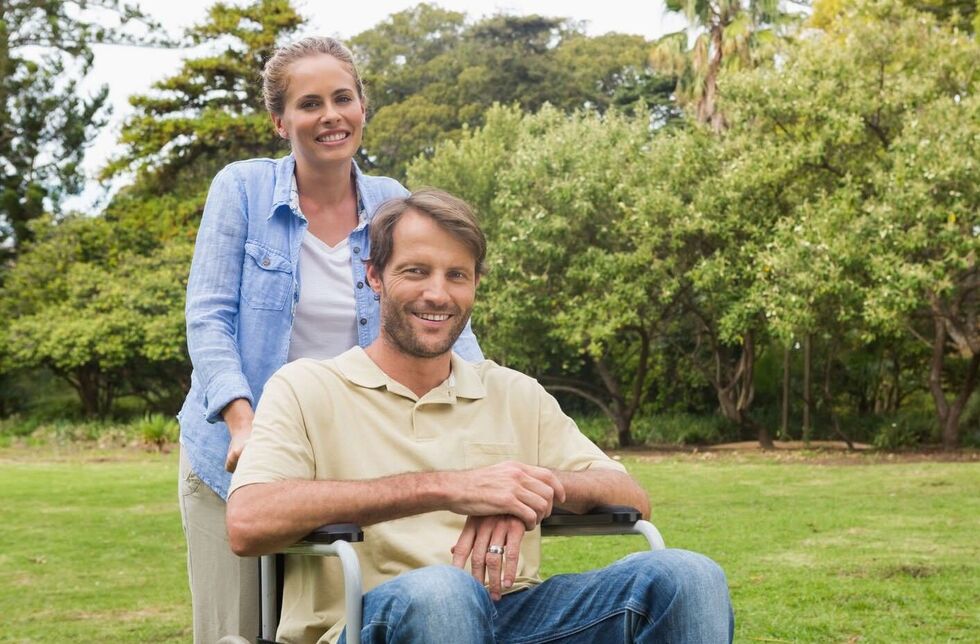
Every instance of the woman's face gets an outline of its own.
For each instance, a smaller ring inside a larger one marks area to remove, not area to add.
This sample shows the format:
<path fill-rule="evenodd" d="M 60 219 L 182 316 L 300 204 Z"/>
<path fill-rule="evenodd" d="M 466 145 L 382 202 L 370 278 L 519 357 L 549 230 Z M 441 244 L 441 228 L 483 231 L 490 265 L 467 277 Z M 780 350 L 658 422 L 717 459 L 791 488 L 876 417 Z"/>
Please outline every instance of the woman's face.
<path fill-rule="evenodd" d="M 278 134 L 290 142 L 298 163 L 313 168 L 350 160 L 360 146 L 366 109 L 358 94 L 354 77 L 342 62 L 326 53 L 302 58 L 292 63 L 289 68 L 288 82 L 282 115 L 271 115 Z"/>

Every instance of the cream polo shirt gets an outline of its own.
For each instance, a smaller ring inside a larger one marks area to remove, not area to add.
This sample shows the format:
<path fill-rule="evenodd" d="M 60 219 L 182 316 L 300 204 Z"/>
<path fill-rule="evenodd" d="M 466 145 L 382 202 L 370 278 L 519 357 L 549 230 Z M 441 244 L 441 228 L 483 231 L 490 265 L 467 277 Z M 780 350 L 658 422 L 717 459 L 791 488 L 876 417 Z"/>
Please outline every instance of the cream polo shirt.
<path fill-rule="evenodd" d="M 510 460 L 568 471 L 602 468 L 626 471 L 587 439 L 535 379 L 488 361 L 472 365 L 453 353 L 451 377 L 421 398 L 380 370 L 359 346 L 335 358 L 323 361 L 303 359 L 284 365 L 267 383 L 255 417 L 252 434 L 233 477 L 231 491 L 250 484 L 296 479 L 312 480 L 371 479 L 400 473 L 475 468 Z M 381 523 L 365 528 L 365 543 L 356 544 L 366 591 L 402 573 L 425 566 L 451 563 L 450 549 L 463 529 L 465 517 L 444 510 Z M 336 642 L 342 630 L 344 601 L 341 568 L 336 558 L 287 557 L 283 608 L 277 640 L 285 643 Z M 539 582 L 540 532 L 538 528 L 523 538 L 515 590 Z"/>

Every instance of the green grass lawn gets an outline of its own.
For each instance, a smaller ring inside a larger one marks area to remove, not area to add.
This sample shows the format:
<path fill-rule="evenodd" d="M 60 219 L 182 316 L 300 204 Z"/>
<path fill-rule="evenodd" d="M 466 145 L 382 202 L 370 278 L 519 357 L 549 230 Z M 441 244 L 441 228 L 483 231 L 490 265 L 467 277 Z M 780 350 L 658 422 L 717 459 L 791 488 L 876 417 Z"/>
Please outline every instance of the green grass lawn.
<path fill-rule="evenodd" d="M 736 642 L 978 642 L 980 634 L 980 463 L 884 463 L 861 458 L 839 465 L 777 461 L 760 457 L 703 457 L 686 455 L 652 460 L 625 459 L 652 497 L 656 521 L 670 546 L 698 550 L 716 559 L 728 573 L 738 623 Z M 190 641 L 188 597 L 184 575 L 184 551 L 176 500 L 176 456 L 134 452 L 53 452 L 13 448 L 0 451 L 0 488 L 3 500 L 0 527 L 0 641 L 175 642 Z M 577 571 L 602 564 L 641 547 L 641 537 L 550 539 L 545 549 L 546 572 Z"/>

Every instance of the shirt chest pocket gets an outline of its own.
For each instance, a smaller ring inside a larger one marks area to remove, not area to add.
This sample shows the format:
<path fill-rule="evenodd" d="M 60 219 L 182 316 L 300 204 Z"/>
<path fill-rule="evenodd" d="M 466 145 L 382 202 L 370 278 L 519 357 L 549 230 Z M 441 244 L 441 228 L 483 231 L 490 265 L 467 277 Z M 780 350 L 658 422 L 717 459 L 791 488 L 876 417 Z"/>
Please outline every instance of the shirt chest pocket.
<path fill-rule="evenodd" d="M 246 241 L 244 248 L 245 252 L 241 288 L 242 297 L 249 306 L 256 309 L 281 310 L 285 304 L 293 286 L 291 263 L 287 257 L 268 247 L 253 241 Z"/>
<path fill-rule="evenodd" d="M 514 443 L 499 443 L 465 442 L 464 447 L 465 469 L 474 469 L 489 466 L 509 460 L 517 460 L 518 452 L 518 446 Z"/>

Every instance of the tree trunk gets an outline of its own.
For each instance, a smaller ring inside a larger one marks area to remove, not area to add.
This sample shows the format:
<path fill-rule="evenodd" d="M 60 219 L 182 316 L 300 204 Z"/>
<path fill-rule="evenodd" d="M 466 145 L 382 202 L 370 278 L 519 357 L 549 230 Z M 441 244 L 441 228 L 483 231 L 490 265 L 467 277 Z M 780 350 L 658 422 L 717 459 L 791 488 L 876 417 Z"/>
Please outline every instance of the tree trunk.
<path fill-rule="evenodd" d="M 780 437 L 784 440 L 789 440 L 789 435 L 788 428 L 789 424 L 790 400 L 791 350 L 792 343 L 784 348 L 783 357 L 782 393 L 781 408 Z"/>
<path fill-rule="evenodd" d="M 831 421 L 834 432 L 838 436 L 845 442 L 849 450 L 854 451 L 853 441 L 842 429 L 840 425 L 839 419 L 834 408 L 834 398 L 832 390 L 832 369 L 835 351 L 828 351 L 824 372 L 823 393 L 823 400 Z"/>
<path fill-rule="evenodd" d="M 947 337 L 946 323 L 942 317 L 937 315 L 933 317 L 934 326 L 933 349 L 930 364 L 929 388 L 934 400 L 938 420 L 942 435 L 942 442 L 944 450 L 952 450 L 959 446 L 959 420 L 967 402 L 975 387 L 980 366 L 980 353 L 973 355 L 969 363 L 966 376 L 955 399 L 950 404 L 942 387 L 942 378 L 945 365 L 945 348 Z"/>
<path fill-rule="evenodd" d="M 743 337 L 743 341 L 738 358 L 734 366 L 726 369 L 726 363 L 730 362 L 724 354 L 723 347 L 716 344 L 714 348 L 716 367 L 714 382 L 721 411 L 725 418 L 737 424 L 744 430 L 754 433 L 762 449 L 774 449 L 774 444 L 767 428 L 763 425 L 755 422 L 750 416 L 748 412 L 754 397 L 754 362 L 755 354 L 754 339 L 751 332 L 746 332 Z M 732 375 L 726 378 L 726 371 Z"/>
<path fill-rule="evenodd" d="M 646 382 L 649 371 L 651 336 L 644 328 L 632 327 L 626 331 L 637 334 L 640 341 L 638 362 L 629 389 L 629 393 L 625 395 L 606 356 L 593 361 L 602 382 L 604 391 L 600 392 L 597 387 L 566 379 L 549 378 L 544 381 L 546 388 L 552 391 L 563 391 L 577 395 L 596 404 L 611 421 L 616 432 L 616 437 L 619 447 L 635 446 L 636 442 L 631 432 L 632 421 L 643 403 L 649 389 Z"/>
<path fill-rule="evenodd" d="M 714 132 L 720 132 L 727 127 L 723 116 L 717 109 L 717 81 L 720 71 L 723 58 L 723 49 L 724 27 L 719 23 L 710 26 L 710 58 L 703 85 L 702 95 L 697 105 L 697 118 L 699 122 L 709 124 Z"/>
<path fill-rule="evenodd" d="M 812 334 L 808 333 L 804 337 L 804 363 L 803 386 L 803 398 L 804 402 L 803 413 L 802 435 L 804 442 L 809 443 L 812 433 L 812 420 L 811 416 L 813 407 L 812 396 Z"/>

